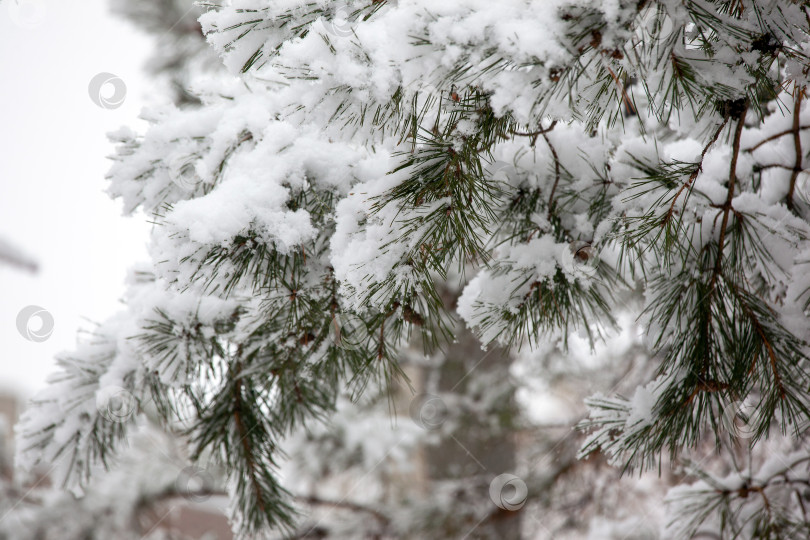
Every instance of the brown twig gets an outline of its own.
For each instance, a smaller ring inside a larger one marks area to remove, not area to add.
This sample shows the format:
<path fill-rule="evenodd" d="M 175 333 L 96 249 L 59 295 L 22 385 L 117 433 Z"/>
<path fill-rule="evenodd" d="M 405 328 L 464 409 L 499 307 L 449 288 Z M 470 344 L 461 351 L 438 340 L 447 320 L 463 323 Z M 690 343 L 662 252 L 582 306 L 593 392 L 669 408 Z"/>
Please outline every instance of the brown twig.
<path fill-rule="evenodd" d="M 632 101 L 628 95 L 625 87 L 614 72 L 609 66 L 605 66 L 612 77 L 617 87 L 621 93 L 624 104 L 628 111 L 632 114 L 637 114 L 637 111 Z"/>
<path fill-rule="evenodd" d="M 803 158 L 800 131 L 800 122 L 801 102 L 804 92 L 804 87 L 797 87 L 795 90 L 795 104 L 793 114 L 793 123 L 792 127 L 795 155 L 795 163 L 791 175 L 787 200 L 787 205 L 789 209 L 794 210 L 794 205 L 793 200 L 796 182 L 798 176 L 802 170 Z"/>
<path fill-rule="evenodd" d="M 729 216 L 732 206 L 737 179 L 736 172 L 736 168 L 740 150 L 740 141 L 747 109 L 747 105 L 739 117 L 735 133 L 732 148 L 732 155 L 729 174 L 727 197 L 723 211 L 723 216 L 718 243 L 718 253 L 711 285 L 713 289 L 717 277 L 721 271 L 724 245 Z"/>
<path fill-rule="evenodd" d="M 390 522 L 390 518 L 378 510 L 352 502 L 343 500 L 339 501 L 326 500 L 313 496 L 295 496 L 295 499 L 303 503 L 315 506 L 327 506 L 336 508 L 340 508 L 357 512 L 367 513 L 373 516 L 386 525 Z"/>
<path fill-rule="evenodd" d="M 553 206 L 555 194 L 561 175 L 561 170 L 559 157 L 557 152 L 546 133 L 544 132 L 541 134 L 550 150 L 553 156 L 555 171 L 555 180 L 550 194 L 548 206 L 548 212 L 547 216 L 549 221 L 551 221 L 554 206 Z"/>
<path fill-rule="evenodd" d="M 734 137 L 732 158 L 729 173 L 727 198 L 722 211 L 723 218 L 718 243 L 718 252 L 710 282 L 707 297 L 708 311 L 703 331 L 706 339 L 707 349 L 710 347 L 709 336 L 712 323 L 712 309 L 711 304 L 716 288 L 717 279 L 722 270 L 722 262 L 726 231 L 736 184 L 736 167 L 740 149 L 740 141 L 747 109 L 747 103 L 737 121 Z M 708 377 L 709 361 L 709 350 L 707 350 L 701 370 L 702 377 Z M 726 116 L 725 120 L 701 156 L 701 163 L 708 148 L 716 139 L 730 117 Z M 700 165 L 690 178 L 695 177 Z"/>
<path fill-rule="evenodd" d="M 763 145 L 767 143 L 777 139 L 783 136 L 791 134 L 798 130 L 799 131 L 807 129 L 810 129 L 810 126 L 799 126 L 796 128 L 792 127 L 792 128 L 779 132 L 764 139 L 759 142 L 755 145 L 751 147 L 744 149 L 743 152 L 749 153 L 754 151 Z"/>
<path fill-rule="evenodd" d="M 766 347 L 770 368 L 773 374 L 775 383 L 779 390 L 780 398 L 784 399 L 786 395 L 785 388 L 780 374 L 777 367 L 777 358 L 772 346 L 764 331 L 758 317 L 745 302 L 740 294 L 740 300 L 742 309 L 751 320 L 755 331 Z M 751 368 L 748 373 L 753 370 L 754 364 L 758 359 L 759 355 L 757 353 L 754 357 Z M 733 286 L 736 292 L 736 286 Z"/>
<path fill-rule="evenodd" d="M 684 184 L 680 188 L 673 199 L 669 209 L 661 224 L 663 226 L 670 220 L 674 212 L 675 204 L 683 191 L 688 187 L 690 187 L 702 170 L 702 165 L 705 157 L 708 151 L 717 140 L 728 122 L 728 118 L 726 117 L 713 135 L 709 142 L 703 149 L 700 155 L 700 159 L 697 167 Z"/>
<path fill-rule="evenodd" d="M 234 419 L 237 431 L 240 437 L 240 442 L 245 453 L 245 457 L 251 484 L 256 495 L 256 503 L 262 513 L 266 513 L 266 505 L 262 495 L 262 491 L 258 481 L 256 470 L 256 466 L 253 460 L 252 450 L 249 442 L 247 438 L 249 431 L 244 424 L 241 416 L 242 400 L 242 380 L 240 376 L 242 368 L 242 363 L 237 361 L 233 375 L 235 377 L 233 395 L 235 407 L 234 408 Z"/>
<path fill-rule="evenodd" d="M 529 146 L 534 146 L 539 135 L 543 135 L 553 130 L 557 123 L 557 120 L 553 120 L 548 128 L 542 128 L 542 126 L 539 130 L 532 132 L 521 132 L 512 130 L 510 133 L 515 136 L 531 137 L 533 139 Z"/>

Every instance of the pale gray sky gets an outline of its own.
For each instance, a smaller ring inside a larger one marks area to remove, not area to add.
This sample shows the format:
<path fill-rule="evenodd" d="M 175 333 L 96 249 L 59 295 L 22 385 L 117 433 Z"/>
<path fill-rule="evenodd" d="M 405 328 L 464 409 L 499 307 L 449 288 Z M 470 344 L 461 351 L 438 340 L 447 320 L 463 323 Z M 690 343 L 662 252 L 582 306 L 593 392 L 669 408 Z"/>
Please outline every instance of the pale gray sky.
<path fill-rule="evenodd" d="M 54 354 L 74 348 L 78 329 L 93 326 L 86 320 L 101 321 L 119 309 L 126 269 L 135 261 L 146 259 L 145 241 L 149 230 L 144 217 L 122 218 L 119 205 L 103 193 L 112 148 L 104 134 L 123 125 L 142 127 L 137 118 L 150 88 L 141 68 L 154 42 L 108 12 L 107 0 L 1 0 L 0 5 L 0 237 L 8 238 L 39 261 L 39 274 L 31 275 L 0 265 L 0 386 L 13 388 L 26 397 L 43 385 L 46 376 L 52 371 Z M 53 315 L 55 326 L 50 338 L 38 344 L 20 336 L 15 321 L 20 310 L 31 304 L 42 306 Z M 127 86 L 126 101 L 117 109 L 105 109 L 93 103 L 87 91 L 91 79 L 101 71 L 116 74 Z M 38 23 L 35 11 L 25 11 L 25 7 L 42 8 L 43 19 Z"/>

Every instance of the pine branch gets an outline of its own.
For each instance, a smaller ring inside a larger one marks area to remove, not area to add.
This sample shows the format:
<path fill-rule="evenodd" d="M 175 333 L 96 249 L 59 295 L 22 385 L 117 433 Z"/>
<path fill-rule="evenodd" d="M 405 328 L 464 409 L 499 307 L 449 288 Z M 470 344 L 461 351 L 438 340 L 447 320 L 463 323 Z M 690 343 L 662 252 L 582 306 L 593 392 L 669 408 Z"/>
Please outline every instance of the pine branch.
<path fill-rule="evenodd" d="M 669 209 L 662 223 L 663 226 L 670 221 L 673 215 L 675 205 L 677 201 L 684 189 L 688 189 L 687 198 L 690 191 L 691 193 L 692 185 L 702 171 L 703 162 L 707 153 L 717 140 L 724 129 L 728 122 L 728 117 L 724 117 L 723 121 L 718 127 L 700 154 L 699 159 L 693 171 L 690 175 L 685 183 L 683 183 L 672 199 Z M 684 207 L 686 202 L 685 200 Z"/>
<path fill-rule="evenodd" d="M 800 131 L 801 127 L 800 122 L 801 104 L 805 89 L 804 87 L 798 87 L 794 89 L 795 96 L 794 100 L 793 123 L 792 130 L 795 155 L 795 163 L 791 173 L 789 188 L 787 198 L 787 205 L 792 211 L 794 208 L 794 196 L 796 181 L 799 175 L 803 170 L 803 155 Z"/>

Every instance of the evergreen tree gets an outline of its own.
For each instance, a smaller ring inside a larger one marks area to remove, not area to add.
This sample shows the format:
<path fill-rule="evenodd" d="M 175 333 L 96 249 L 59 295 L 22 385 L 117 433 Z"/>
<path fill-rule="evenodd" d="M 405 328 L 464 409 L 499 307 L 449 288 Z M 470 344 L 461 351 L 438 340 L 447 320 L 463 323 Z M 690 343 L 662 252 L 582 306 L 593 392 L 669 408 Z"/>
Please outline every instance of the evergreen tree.
<path fill-rule="evenodd" d="M 149 0 L 138 2 L 122 0 L 110 0 L 113 13 L 124 18 L 155 38 L 156 42 L 155 48 L 147 63 L 147 69 L 150 74 L 167 83 L 173 100 L 178 106 L 199 105 L 199 100 L 190 88 L 194 78 L 202 73 L 213 72 L 221 68 L 221 64 L 213 50 L 205 43 L 201 27 L 197 19 L 205 10 L 188 0 L 169 0 L 160 2 Z"/>
<path fill-rule="evenodd" d="M 646 0 L 623 4 L 601 0 L 407 1 L 234 0 L 225 5 L 208 5 L 200 20 L 204 34 L 231 73 L 195 82 L 196 98 L 143 113 L 152 126 L 144 135 L 124 128 L 112 136 L 118 145 L 109 188 L 130 214 L 140 209 L 154 216 L 150 267 L 133 274 L 125 312 L 99 327 L 94 341 L 61 362 L 62 374 L 26 415 L 19 458 L 24 466 L 48 463 L 61 486 L 80 487 L 115 454 L 138 423 L 134 413 L 110 422 L 111 395 L 135 404 L 187 440 L 194 459 L 219 464 L 225 471 L 234 529 L 241 538 L 317 534 L 321 518 L 301 528 L 296 509 L 347 503 L 302 495 L 295 479 L 332 477 L 377 453 L 380 460 L 432 440 L 427 465 L 435 481 L 424 503 L 396 496 L 351 509 L 365 521 L 333 536 L 357 534 L 357 526 L 380 536 L 512 536 L 524 501 L 566 513 L 547 491 L 573 468 L 567 435 L 533 445 L 538 456 L 518 464 L 509 445 L 516 430 L 513 395 L 535 377 L 551 380 L 557 371 L 576 381 L 578 356 L 569 351 L 584 338 L 600 353 L 601 392 L 589 398 L 581 456 L 595 468 L 579 477 L 603 479 L 599 455 L 624 473 L 660 470 L 682 484 L 669 492 L 664 534 L 678 539 L 707 533 L 724 538 L 802 538 L 810 532 L 805 510 L 810 456 L 804 448 L 808 415 L 809 187 L 806 171 L 809 5 L 795 0 Z M 426 392 L 409 407 L 423 430 L 405 430 L 394 444 L 374 421 L 361 444 L 348 445 L 363 419 L 381 418 L 407 386 L 406 373 L 424 375 Z M 452 439 L 477 460 L 484 473 L 457 470 Z M 603 345 L 639 325 L 643 340 L 625 339 L 622 357 Z M 456 314 L 488 351 L 478 356 Z M 494 477 L 513 468 L 519 481 Z M 294 454 L 308 449 L 319 459 Z"/>

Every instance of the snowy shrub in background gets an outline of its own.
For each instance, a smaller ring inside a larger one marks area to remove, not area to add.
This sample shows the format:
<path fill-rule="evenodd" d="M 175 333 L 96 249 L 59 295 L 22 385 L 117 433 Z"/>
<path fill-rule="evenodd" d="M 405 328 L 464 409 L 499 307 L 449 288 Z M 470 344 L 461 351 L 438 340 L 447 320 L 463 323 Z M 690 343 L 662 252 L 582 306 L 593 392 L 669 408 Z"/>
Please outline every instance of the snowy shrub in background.
<path fill-rule="evenodd" d="M 117 451 L 144 411 L 181 435 L 196 459 L 208 459 L 225 469 L 233 528 L 240 538 L 263 538 L 296 528 L 296 480 L 408 455 L 433 433 L 459 430 L 458 410 L 473 411 L 493 441 L 512 441 L 512 392 L 525 396 L 532 378 L 552 380 L 559 351 L 589 341 L 600 353 L 603 392 L 589 398 L 582 457 L 603 455 L 622 471 L 672 468 L 670 483 L 701 477 L 670 491 L 663 533 L 677 539 L 705 533 L 727 538 L 799 538 L 810 528 L 804 511 L 810 456 L 804 449 L 810 382 L 807 363 L 810 187 L 804 168 L 810 113 L 806 106 L 810 7 L 801 1 L 642 0 L 628 4 L 603 0 L 301 1 L 234 0 L 201 15 L 201 28 L 228 71 L 212 69 L 181 102 L 143 112 L 151 127 L 144 135 L 125 128 L 111 135 L 118 146 L 110 176 L 110 195 L 123 201 L 126 212 L 154 215 L 150 267 L 132 275 L 126 311 L 99 327 L 96 339 L 61 361 L 61 374 L 25 415 L 19 463 L 29 468 L 46 462 L 56 483 L 78 490 Z M 520 486 L 492 469 L 433 485 L 428 505 L 401 500 L 399 517 L 373 510 L 363 525 L 381 536 L 464 537 L 521 509 L 513 494 L 489 500 L 493 477 L 543 506 L 550 486 L 576 464 L 553 462 L 527 457 Z M 437 382 L 449 418 L 415 411 L 421 429 L 381 435 L 385 415 L 361 414 L 401 378 L 410 357 L 445 358 L 476 355 L 456 314 L 489 350 L 520 351 L 512 367 L 522 380 L 510 380 L 508 355 L 474 373 L 461 392 Z M 110 387 L 138 405 L 110 420 Z M 289 445 L 314 457 L 289 466 L 281 449 Z M 590 525 L 592 536 L 622 530 L 601 516 Z M 339 443 L 315 421 L 332 417 Z M 614 389 L 623 378 L 639 385 L 620 396 Z M 637 526 L 646 516 L 609 516 Z M 626 379 L 629 356 L 643 365 Z M 597 469 L 594 484 L 618 480 Z M 637 323 L 644 337 L 626 336 Z M 280 480 L 279 467 L 298 471 Z M 558 371 L 575 374 L 575 360 Z M 548 456 L 562 441 L 539 451 Z"/>

